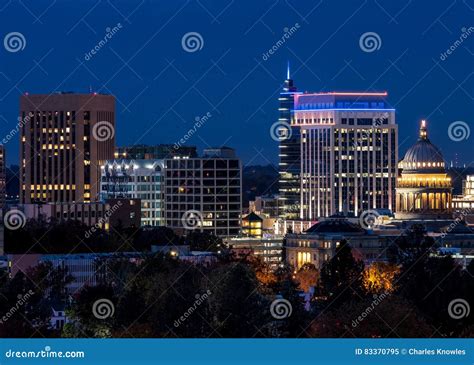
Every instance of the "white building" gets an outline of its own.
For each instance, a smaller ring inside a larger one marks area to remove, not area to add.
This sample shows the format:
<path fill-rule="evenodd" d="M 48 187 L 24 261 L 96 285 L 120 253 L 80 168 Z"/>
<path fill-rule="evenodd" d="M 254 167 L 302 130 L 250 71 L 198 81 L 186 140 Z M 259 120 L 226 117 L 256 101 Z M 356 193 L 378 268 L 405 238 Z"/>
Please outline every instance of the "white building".
<path fill-rule="evenodd" d="M 398 155 L 398 127 L 395 122 L 395 110 L 390 108 L 385 101 L 387 93 L 366 93 L 333 92 L 329 93 L 303 94 L 295 95 L 295 107 L 292 118 L 292 126 L 300 126 L 301 138 L 301 198 L 300 219 L 313 220 L 319 217 L 327 217 L 338 213 L 359 216 L 363 211 L 380 208 L 394 210 Z"/>
<path fill-rule="evenodd" d="M 101 170 L 101 179 L 100 196 L 102 200 L 110 198 L 136 198 L 141 199 L 141 226 L 160 226 L 164 225 L 163 201 L 163 191 L 162 187 L 163 177 L 163 160 L 114 160 L 112 161 L 107 161 Z"/>

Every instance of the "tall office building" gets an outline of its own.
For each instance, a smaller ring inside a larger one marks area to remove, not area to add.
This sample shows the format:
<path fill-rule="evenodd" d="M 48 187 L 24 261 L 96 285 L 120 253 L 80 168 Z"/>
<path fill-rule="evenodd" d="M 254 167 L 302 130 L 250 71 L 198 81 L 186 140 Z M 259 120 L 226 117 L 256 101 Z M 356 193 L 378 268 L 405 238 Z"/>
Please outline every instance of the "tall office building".
<path fill-rule="evenodd" d="M 279 117 L 278 121 L 279 151 L 279 192 L 281 203 L 281 217 L 287 219 L 298 219 L 300 215 L 300 169 L 301 165 L 300 154 L 300 128 L 296 126 L 291 125 L 291 116 L 294 105 L 294 101 L 295 95 L 301 94 L 297 90 L 290 75 L 290 68 L 288 63 L 287 73 L 287 77 L 284 83 L 284 87 L 279 97 Z"/>
<path fill-rule="evenodd" d="M 51 202 L 86 202 L 98 200 L 100 176 L 100 167 L 105 161 L 114 157 L 115 139 L 115 99 L 111 95 L 63 93 L 46 95 L 23 95 L 20 99 L 21 132 L 20 137 L 20 203 Z"/>
<path fill-rule="evenodd" d="M 203 158 L 177 158 L 165 160 L 165 225 L 178 231 L 193 230 L 205 231 L 220 236 L 235 236 L 239 234 L 241 224 L 240 219 L 242 208 L 242 169 L 241 162 L 235 155 L 234 149 L 226 148 L 204 150 Z"/>
<path fill-rule="evenodd" d="M 112 198 L 131 198 L 140 199 L 141 205 L 141 226 L 164 226 L 163 197 L 163 173 L 164 164 L 163 160 L 115 160 L 106 162 L 102 168 L 101 187 L 100 194 L 102 202 Z"/>
<path fill-rule="evenodd" d="M 395 192 L 397 174 L 398 150 L 398 130 L 395 120 L 395 110 L 390 108 L 386 101 L 387 93 L 367 93 L 329 92 L 331 93 L 295 94 L 295 105 L 292 125 L 300 128 L 301 138 L 301 200 L 300 219 L 313 220 L 319 217 L 327 217 L 337 213 L 357 216 L 366 210 L 379 209 L 395 209 Z"/>
<path fill-rule="evenodd" d="M 116 147 L 114 157 L 117 159 L 149 160 L 156 160 L 168 158 L 172 158 L 177 156 L 182 157 L 197 157 L 196 146 L 179 146 L 176 149 L 176 145 L 166 144 L 160 144 L 158 145 L 136 145 Z"/>

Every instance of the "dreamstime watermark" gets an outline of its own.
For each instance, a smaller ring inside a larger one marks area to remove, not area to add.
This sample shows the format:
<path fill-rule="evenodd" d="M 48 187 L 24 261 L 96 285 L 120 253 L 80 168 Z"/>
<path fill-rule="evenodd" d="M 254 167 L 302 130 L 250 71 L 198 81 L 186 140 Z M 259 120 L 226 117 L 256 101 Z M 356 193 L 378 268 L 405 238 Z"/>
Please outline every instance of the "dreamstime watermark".
<path fill-rule="evenodd" d="M 25 118 L 18 117 L 17 120 L 18 123 L 16 124 L 15 128 L 11 129 L 9 133 L 2 139 L 2 144 L 5 145 L 19 133 L 21 128 L 31 121 L 32 116 L 33 118 L 33 113 L 30 112 Z"/>
<path fill-rule="evenodd" d="M 373 129 L 362 129 L 361 134 L 361 138 L 356 141 L 353 142 L 353 147 L 359 147 L 361 139 L 369 139 L 370 137 L 370 133 L 372 133 Z M 373 122 L 372 127 L 379 127 L 383 124 L 386 119 L 387 121 L 389 117 L 389 113 L 386 112 L 386 113 L 381 114 L 383 115 L 379 117 L 374 119 Z"/>
<path fill-rule="evenodd" d="M 184 312 L 182 316 L 176 320 L 174 322 L 174 327 L 178 328 L 178 327 L 186 321 L 188 317 L 190 317 L 194 312 L 205 300 L 209 298 L 209 296 L 213 293 L 209 290 L 208 290 L 203 294 L 196 294 L 194 303 Z"/>
<path fill-rule="evenodd" d="M 113 125 L 111 122 L 105 121 L 99 121 L 93 126 L 92 131 L 93 138 L 100 142 L 104 142 L 105 141 L 113 138 L 115 134 L 115 130 Z"/>
<path fill-rule="evenodd" d="M 212 117 L 212 113 L 208 112 L 203 116 L 202 117 L 196 116 L 195 118 L 195 122 L 192 128 L 188 130 L 184 136 L 177 142 L 174 145 L 174 149 L 177 150 L 185 144 L 197 131 L 199 129 Z"/>
<path fill-rule="evenodd" d="M 468 124 L 466 122 L 462 121 L 457 121 L 450 123 L 450 124 L 448 128 L 448 135 L 451 140 L 455 142 L 466 140 L 470 137 L 470 128 Z"/>
<path fill-rule="evenodd" d="M 278 319 L 278 320 L 287 318 L 291 316 L 292 312 L 292 307 L 291 302 L 286 299 L 280 298 L 281 299 L 276 299 L 271 303 L 270 308 L 270 312 L 273 318 Z"/>
<path fill-rule="evenodd" d="M 359 217 L 359 223 L 362 228 L 367 229 L 372 229 L 380 224 L 380 219 L 381 221 L 380 214 L 375 210 L 364 210 Z"/>
<path fill-rule="evenodd" d="M 203 48 L 204 44 L 204 40 L 201 34 L 197 32 L 189 32 L 185 34 L 184 34 L 181 40 L 181 43 L 183 50 L 189 53 L 193 53 L 199 51 Z"/>
<path fill-rule="evenodd" d="M 286 122 L 280 121 L 276 121 L 278 122 L 273 123 L 271 127 L 270 128 L 270 135 L 273 140 L 279 142 L 279 141 L 283 141 L 291 138 L 292 134 L 292 129 L 290 124 Z"/>
<path fill-rule="evenodd" d="M 470 312 L 470 306 L 469 304 L 466 300 L 461 298 L 456 298 L 458 299 L 454 299 L 449 303 L 448 308 L 448 313 L 450 317 L 456 320 L 464 318 L 469 316 Z"/>
<path fill-rule="evenodd" d="M 262 54 L 262 58 L 265 62 L 266 61 L 274 54 L 279 50 L 279 48 L 283 46 L 290 37 L 294 35 L 300 27 L 300 23 L 295 23 L 294 25 L 290 27 L 286 27 L 283 29 L 284 33 L 282 37 L 278 39 L 274 45 L 272 47 Z"/>
<path fill-rule="evenodd" d="M 90 238 L 97 230 L 102 228 L 105 224 L 109 222 L 109 218 L 124 204 L 120 201 L 117 201 L 112 207 L 106 210 L 103 217 L 99 218 L 97 222 L 85 233 L 85 238 Z"/>
<path fill-rule="evenodd" d="M 102 298 L 97 300 L 93 303 L 92 310 L 93 315 L 98 319 L 103 320 L 113 316 L 115 311 L 115 307 L 112 301 L 108 299 Z"/>
<path fill-rule="evenodd" d="M 371 314 L 374 309 L 385 299 L 391 294 L 387 293 L 383 293 L 379 295 L 375 294 L 374 293 L 373 298 L 374 298 L 370 305 L 354 320 L 352 322 L 352 327 L 355 328 L 370 314 Z"/>
<path fill-rule="evenodd" d="M 7 34 L 4 38 L 4 46 L 7 51 L 13 53 L 19 52 L 24 50 L 26 46 L 26 39 L 22 33 L 18 32 L 12 32 Z"/>
<path fill-rule="evenodd" d="M 25 226 L 27 219 L 24 213 L 21 211 L 17 209 L 12 209 L 7 212 L 4 216 L 4 225 L 7 229 L 11 230 L 15 230 L 23 228 Z"/>
<path fill-rule="evenodd" d="M 91 60 L 114 36 L 114 35 L 120 31 L 123 27 L 121 23 L 117 23 L 115 26 L 106 28 L 106 34 L 89 52 L 85 53 L 84 58 L 87 61 Z"/>
<path fill-rule="evenodd" d="M 440 54 L 440 60 L 445 61 L 458 47 L 462 45 L 465 40 L 474 32 L 474 26 L 473 28 L 472 26 L 468 28 L 464 27 L 461 30 L 462 32 L 459 38 L 444 52 Z"/>
<path fill-rule="evenodd" d="M 23 295 L 19 293 L 17 297 L 18 299 L 14 306 L 11 307 L 9 311 L 8 311 L 1 317 L 0 318 L 0 325 L 4 324 L 6 322 L 16 313 L 17 313 L 20 308 L 21 307 L 27 303 L 27 302 L 34 294 L 33 290 L 30 289 L 28 292 Z"/>
<path fill-rule="evenodd" d="M 460 212 L 459 216 L 457 216 L 441 234 L 441 238 L 445 238 L 452 230 L 462 222 L 464 221 L 466 216 L 472 213 L 470 208 L 465 208 Z"/>
<path fill-rule="evenodd" d="M 367 33 L 362 34 L 359 39 L 359 45 L 362 51 L 369 53 L 371 53 L 380 49 L 382 45 L 382 40 L 378 33 L 372 32 L 365 32 Z"/>
<path fill-rule="evenodd" d="M 192 230 L 202 226 L 203 224 L 203 217 L 202 212 L 195 210 L 188 210 L 182 215 L 181 219 L 183 227 L 186 229 Z"/>
<path fill-rule="evenodd" d="M 10 349 L 5 352 L 5 357 L 8 358 L 85 358 L 85 351 L 52 351 L 50 346 L 45 346 L 44 350 L 34 351 L 17 351 Z"/>

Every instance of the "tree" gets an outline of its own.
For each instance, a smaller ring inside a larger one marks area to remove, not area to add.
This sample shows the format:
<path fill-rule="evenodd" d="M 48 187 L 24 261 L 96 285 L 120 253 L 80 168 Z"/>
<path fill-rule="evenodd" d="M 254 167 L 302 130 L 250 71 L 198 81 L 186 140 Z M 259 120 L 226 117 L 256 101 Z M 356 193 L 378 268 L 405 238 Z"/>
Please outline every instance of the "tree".
<path fill-rule="evenodd" d="M 395 283 L 395 277 L 399 271 L 398 266 L 382 262 L 374 262 L 369 266 L 364 268 L 363 275 L 363 285 L 365 290 L 370 293 L 389 293 L 393 292 Z"/>
<path fill-rule="evenodd" d="M 309 292 L 311 287 L 315 287 L 318 281 L 319 272 L 314 265 L 310 263 L 306 263 L 297 271 L 295 275 L 295 279 L 299 284 L 299 288 L 305 292 Z"/>
<path fill-rule="evenodd" d="M 338 307 L 345 302 L 361 296 L 362 292 L 362 273 L 364 269 L 364 264 L 353 257 L 350 245 L 343 239 L 337 248 L 333 257 L 323 265 L 321 272 L 320 283 L 322 294 L 328 297 L 327 304 Z"/>

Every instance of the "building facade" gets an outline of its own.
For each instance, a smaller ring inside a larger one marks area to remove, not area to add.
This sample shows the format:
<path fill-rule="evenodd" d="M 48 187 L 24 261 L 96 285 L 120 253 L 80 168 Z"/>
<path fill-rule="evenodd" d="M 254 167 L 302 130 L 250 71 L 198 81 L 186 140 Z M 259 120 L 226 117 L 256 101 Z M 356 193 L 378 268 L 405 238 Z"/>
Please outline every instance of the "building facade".
<path fill-rule="evenodd" d="M 301 166 L 300 153 L 300 128 L 291 124 L 291 114 L 294 107 L 294 103 L 295 95 L 299 94 L 290 75 L 289 65 L 288 64 L 287 77 L 284 83 L 283 91 L 279 94 L 279 115 L 278 124 L 279 154 L 279 196 L 281 208 L 280 216 L 284 219 L 298 219 L 300 214 L 300 170 Z"/>
<path fill-rule="evenodd" d="M 192 146 L 178 146 L 167 144 L 161 144 L 157 145 L 137 145 L 116 147 L 114 155 L 115 159 L 151 160 L 158 160 L 168 158 L 172 158 L 177 156 L 182 157 L 197 157 L 196 147 Z"/>
<path fill-rule="evenodd" d="M 20 100 L 20 203 L 51 202 L 90 202 L 98 199 L 100 176 L 100 166 L 107 160 L 113 158 L 115 145 L 115 100 L 113 96 L 96 94 L 57 93 L 48 95 L 21 95 Z"/>
<path fill-rule="evenodd" d="M 413 146 L 409 148 L 400 164 L 402 171 L 401 176 L 398 180 L 396 191 L 396 215 L 397 219 L 410 219 L 427 218 L 436 219 L 451 218 L 452 214 L 452 188 L 451 179 L 446 173 L 444 160 L 440 150 L 429 141 L 426 123 L 427 122 L 423 120 L 420 127 L 418 140 Z"/>
<path fill-rule="evenodd" d="M 301 137 L 301 170 L 300 219 L 311 221 L 320 217 L 328 217 L 338 213 L 357 216 L 367 210 L 383 208 L 392 210 L 395 206 L 395 196 L 394 192 L 398 170 L 398 130 L 395 120 L 395 110 L 389 107 L 386 101 L 387 93 L 370 93 L 330 92 L 329 93 L 295 94 L 295 106 L 292 119 L 292 126 L 299 128 Z"/>
<path fill-rule="evenodd" d="M 236 236 L 240 233 L 242 204 L 241 198 L 242 186 L 242 170 L 241 161 L 235 156 L 235 152 L 230 148 L 215 149 L 205 150 L 202 158 L 177 158 L 165 160 L 164 194 L 165 202 L 165 226 L 182 232 L 195 229 L 212 233 L 218 236 Z"/>
<path fill-rule="evenodd" d="M 141 203 L 141 226 L 164 226 L 164 209 L 163 198 L 164 160 L 119 160 L 107 161 L 102 167 L 100 190 L 101 201 L 112 198 L 131 198 L 140 199 Z"/>

